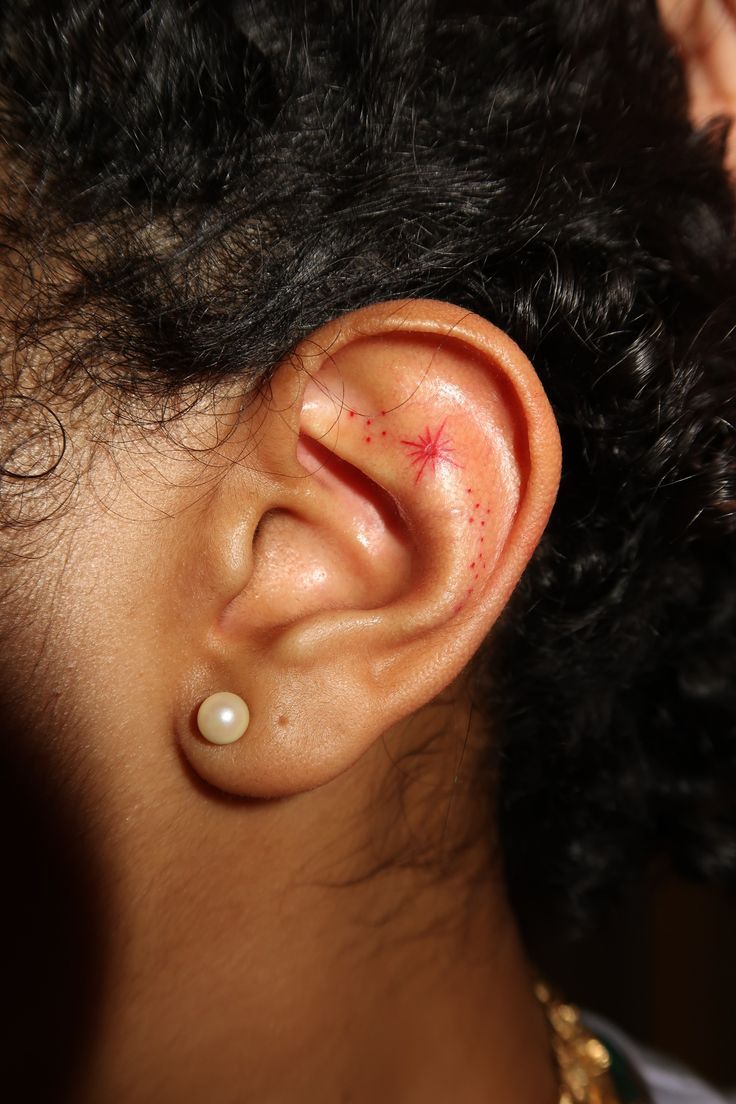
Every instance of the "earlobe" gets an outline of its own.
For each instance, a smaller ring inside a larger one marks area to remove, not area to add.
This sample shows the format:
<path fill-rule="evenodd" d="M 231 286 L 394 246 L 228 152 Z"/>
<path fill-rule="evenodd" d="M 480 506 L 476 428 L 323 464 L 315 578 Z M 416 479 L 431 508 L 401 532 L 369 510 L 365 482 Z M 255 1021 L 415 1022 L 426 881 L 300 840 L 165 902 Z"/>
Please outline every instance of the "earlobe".
<path fill-rule="evenodd" d="M 441 302 L 411 301 L 366 308 L 315 333 L 279 371 L 298 374 L 298 398 L 271 430 L 281 434 L 294 459 L 276 495 L 269 485 L 269 517 L 261 529 L 252 573 L 221 619 L 215 636 L 218 664 L 229 684 L 202 685 L 202 698 L 217 690 L 231 690 L 247 699 L 252 717 L 248 735 L 228 749 L 209 745 L 185 725 L 181 743 L 195 770 L 218 788 L 252 796 L 280 796 L 319 786 L 340 774 L 371 748 L 386 730 L 436 697 L 466 665 L 501 612 L 544 528 L 559 483 L 559 440 L 551 410 L 533 368 L 512 341 L 484 320 Z"/>

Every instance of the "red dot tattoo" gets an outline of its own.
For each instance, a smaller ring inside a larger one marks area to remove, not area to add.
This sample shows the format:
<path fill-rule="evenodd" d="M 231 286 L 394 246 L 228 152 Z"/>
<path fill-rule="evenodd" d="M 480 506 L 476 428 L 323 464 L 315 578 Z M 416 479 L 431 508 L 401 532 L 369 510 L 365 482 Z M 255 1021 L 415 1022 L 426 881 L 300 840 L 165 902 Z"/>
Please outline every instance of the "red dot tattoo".
<path fill-rule="evenodd" d="M 432 474 L 436 474 L 437 463 L 449 464 L 456 468 L 460 466 L 451 458 L 454 451 L 445 433 L 445 422 L 444 420 L 434 434 L 428 427 L 414 440 L 402 440 L 401 443 L 408 449 L 410 462 L 417 470 L 415 482 L 419 483 L 427 466 L 431 466 Z"/>

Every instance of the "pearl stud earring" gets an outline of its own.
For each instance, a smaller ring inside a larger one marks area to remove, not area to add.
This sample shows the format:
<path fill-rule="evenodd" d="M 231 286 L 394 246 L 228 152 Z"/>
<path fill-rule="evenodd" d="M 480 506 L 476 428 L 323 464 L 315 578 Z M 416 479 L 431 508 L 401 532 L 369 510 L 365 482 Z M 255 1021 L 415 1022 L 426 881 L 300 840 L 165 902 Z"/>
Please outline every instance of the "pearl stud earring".
<path fill-rule="evenodd" d="M 200 706 L 197 715 L 197 724 L 200 732 L 204 739 L 213 744 L 222 745 L 233 743 L 240 739 L 248 728 L 250 717 L 248 706 L 238 695 L 228 692 L 217 692 L 205 699 Z"/>

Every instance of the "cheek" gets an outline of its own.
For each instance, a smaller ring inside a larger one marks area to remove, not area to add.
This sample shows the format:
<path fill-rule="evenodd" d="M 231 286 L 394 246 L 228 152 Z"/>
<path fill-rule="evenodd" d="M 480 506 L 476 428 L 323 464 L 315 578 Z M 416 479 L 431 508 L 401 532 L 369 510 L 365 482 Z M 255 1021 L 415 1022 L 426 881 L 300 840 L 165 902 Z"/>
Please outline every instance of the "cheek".
<path fill-rule="evenodd" d="M 24 749 L 42 761 L 47 757 L 54 780 L 69 778 L 74 793 L 103 789 L 108 797 L 107 779 L 117 778 L 124 787 L 150 769 L 157 754 L 156 742 L 142 738 L 156 721 L 165 724 L 166 711 L 170 708 L 176 639 L 164 631 L 166 580 L 162 573 L 162 540 L 137 521 L 124 521 L 124 511 L 103 509 L 91 494 L 74 514 L 67 515 L 45 543 L 43 553 L 20 569 L 18 591 L 1 605 L 3 645 L 0 651 L 0 696 L 6 730 L 10 725 Z"/>

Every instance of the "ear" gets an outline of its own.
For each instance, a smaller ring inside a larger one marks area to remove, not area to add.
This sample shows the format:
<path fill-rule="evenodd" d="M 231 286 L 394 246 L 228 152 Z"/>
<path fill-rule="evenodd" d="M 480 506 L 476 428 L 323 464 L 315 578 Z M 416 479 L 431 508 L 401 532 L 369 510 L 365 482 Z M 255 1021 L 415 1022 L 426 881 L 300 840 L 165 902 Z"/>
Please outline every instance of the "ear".
<path fill-rule="evenodd" d="M 179 725 L 181 744 L 192 766 L 208 782 L 231 793 L 262 797 L 290 795 L 326 783 L 354 764 L 388 729 L 432 700 L 463 670 L 502 611 L 545 527 L 559 483 L 560 447 L 554 416 L 534 370 L 517 345 L 487 321 L 445 303 L 421 300 L 377 305 L 351 314 L 313 334 L 275 373 L 270 404 L 251 449 L 249 488 L 234 481 L 216 531 L 207 538 L 224 550 L 238 547 L 243 558 L 237 594 L 224 587 L 203 630 L 202 661 L 186 686 Z M 224 748 L 203 741 L 193 720 L 199 700 L 220 689 L 238 693 L 250 706 L 251 724 L 243 739 Z"/>

